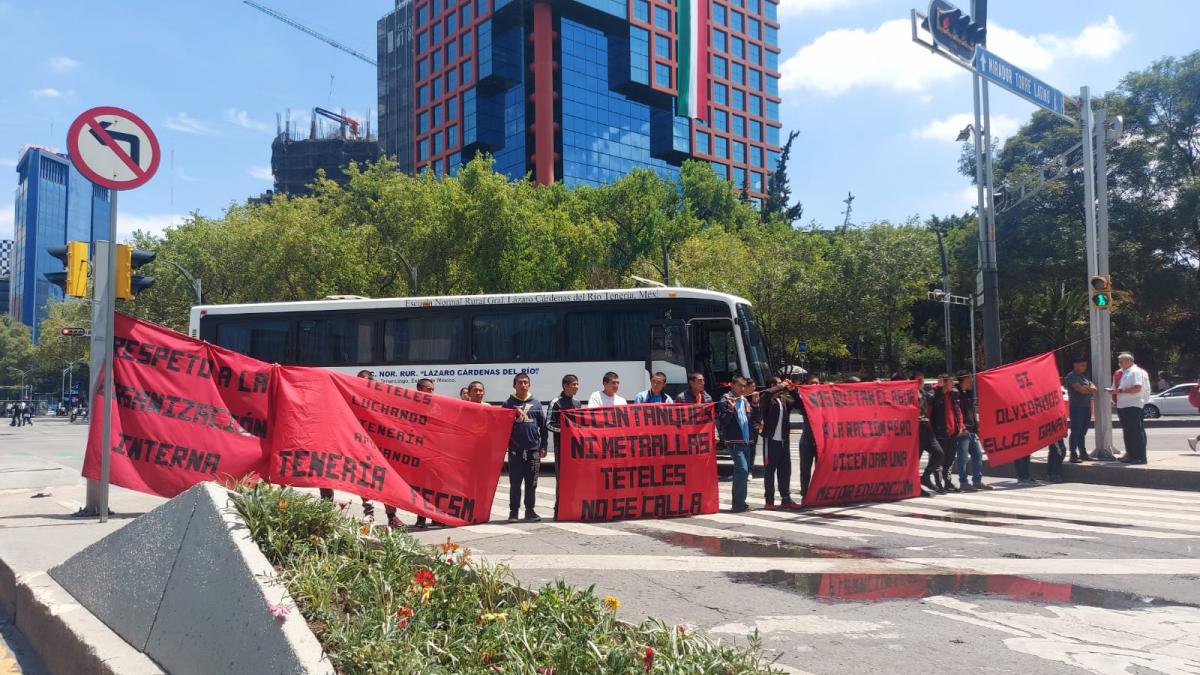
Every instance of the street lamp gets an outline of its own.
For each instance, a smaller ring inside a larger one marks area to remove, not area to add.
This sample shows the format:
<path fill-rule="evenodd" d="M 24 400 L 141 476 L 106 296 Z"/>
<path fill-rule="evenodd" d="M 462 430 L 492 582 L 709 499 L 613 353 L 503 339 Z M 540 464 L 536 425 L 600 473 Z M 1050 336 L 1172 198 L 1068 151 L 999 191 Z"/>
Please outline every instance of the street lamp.
<path fill-rule="evenodd" d="M 972 375 L 976 372 L 974 316 L 973 296 L 964 296 L 952 295 L 941 289 L 927 292 L 927 300 L 943 303 L 948 317 L 949 305 L 958 305 L 967 306 L 969 310 L 969 316 L 970 346 L 971 354 L 970 358 Z M 948 363 L 948 372 L 952 372 Z M 949 327 L 947 323 L 947 333 L 949 333 Z M 947 354 L 950 354 L 947 347 Z"/>
<path fill-rule="evenodd" d="M 160 259 L 160 262 L 164 262 L 174 267 L 185 279 L 189 284 L 197 299 L 197 304 L 203 305 L 202 284 L 201 279 L 193 275 L 180 265 L 170 260 Z"/>

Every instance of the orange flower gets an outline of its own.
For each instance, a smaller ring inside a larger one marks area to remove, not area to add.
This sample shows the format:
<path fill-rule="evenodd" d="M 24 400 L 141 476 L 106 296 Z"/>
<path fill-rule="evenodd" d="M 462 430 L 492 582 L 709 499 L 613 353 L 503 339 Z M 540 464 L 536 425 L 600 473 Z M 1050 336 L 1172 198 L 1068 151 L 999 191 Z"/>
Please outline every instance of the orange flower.
<path fill-rule="evenodd" d="M 398 625 L 402 628 L 409 626 L 409 621 L 415 614 L 413 609 L 407 606 L 403 606 L 393 614 L 399 619 Z"/>
<path fill-rule="evenodd" d="M 370 526 L 368 525 L 362 525 L 359 529 L 360 533 L 364 535 L 368 535 L 370 532 Z"/>
<path fill-rule="evenodd" d="M 286 510 L 288 506 L 288 501 L 286 500 L 280 500 L 278 504 L 278 507 L 281 512 Z"/>
<path fill-rule="evenodd" d="M 483 650 L 481 653 L 481 658 L 484 665 L 489 664 L 494 655 L 490 650 Z"/>
<path fill-rule="evenodd" d="M 459 545 L 451 542 L 450 538 L 447 538 L 446 543 L 437 545 L 437 547 L 441 553 L 446 554 L 454 553 L 460 549 Z"/>
<path fill-rule="evenodd" d="M 603 600 L 603 604 L 605 608 L 611 611 L 616 611 L 621 605 L 620 601 L 613 596 L 607 595 Z"/>
<path fill-rule="evenodd" d="M 415 584 L 424 588 L 430 588 L 436 586 L 438 581 L 434 572 L 426 569 L 422 569 L 414 573 L 413 580 Z"/>

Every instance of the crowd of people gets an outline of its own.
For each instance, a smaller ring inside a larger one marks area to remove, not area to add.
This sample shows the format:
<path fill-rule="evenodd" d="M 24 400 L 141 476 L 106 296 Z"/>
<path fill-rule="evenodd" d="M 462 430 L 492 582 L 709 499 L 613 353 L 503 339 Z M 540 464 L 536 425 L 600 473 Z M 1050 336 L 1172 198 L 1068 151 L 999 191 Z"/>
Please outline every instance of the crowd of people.
<path fill-rule="evenodd" d="M 24 401 L 6 404 L 5 416 L 10 418 L 10 426 L 14 426 L 19 427 L 33 424 L 34 409 L 32 405 Z"/>

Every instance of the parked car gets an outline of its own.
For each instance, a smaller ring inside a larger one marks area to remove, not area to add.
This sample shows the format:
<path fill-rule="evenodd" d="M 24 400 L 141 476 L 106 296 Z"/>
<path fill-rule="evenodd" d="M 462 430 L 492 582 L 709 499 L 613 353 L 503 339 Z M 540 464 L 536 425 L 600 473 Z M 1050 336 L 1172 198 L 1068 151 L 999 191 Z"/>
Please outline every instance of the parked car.
<path fill-rule="evenodd" d="M 1188 394 L 1196 386 L 1195 382 L 1178 384 L 1150 397 L 1144 408 L 1146 418 L 1157 418 L 1164 415 L 1191 415 L 1200 414 L 1200 410 L 1190 404 L 1188 400 Z"/>

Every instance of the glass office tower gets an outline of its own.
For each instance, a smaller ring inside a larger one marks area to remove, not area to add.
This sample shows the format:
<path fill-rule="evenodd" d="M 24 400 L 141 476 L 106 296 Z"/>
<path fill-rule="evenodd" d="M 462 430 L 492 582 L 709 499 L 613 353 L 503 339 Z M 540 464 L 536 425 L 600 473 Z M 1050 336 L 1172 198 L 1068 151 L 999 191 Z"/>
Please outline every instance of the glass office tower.
<path fill-rule="evenodd" d="M 380 141 L 384 153 L 397 157 L 403 169 L 453 173 L 479 151 L 495 156 L 497 170 L 515 178 L 530 175 L 540 183 L 599 184 L 612 181 L 641 166 L 673 178 L 684 159 L 706 160 L 739 191 L 745 187 L 753 198 L 765 197 L 766 177 L 777 161 L 780 140 L 777 0 L 397 0 L 396 9 L 378 22 Z"/>
<path fill-rule="evenodd" d="M 67 157 L 45 148 L 28 147 L 22 155 L 16 168 L 18 174 L 8 311 L 16 319 L 31 327 L 36 342 L 40 321 L 46 317 L 46 303 L 63 298 L 62 291 L 45 279 L 44 272 L 62 271 L 63 263 L 46 252 L 46 246 L 62 245 L 69 241 L 94 241 L 108 238 L 109 214 L 109 189 L 96 186 L 76 170 Z"/>

